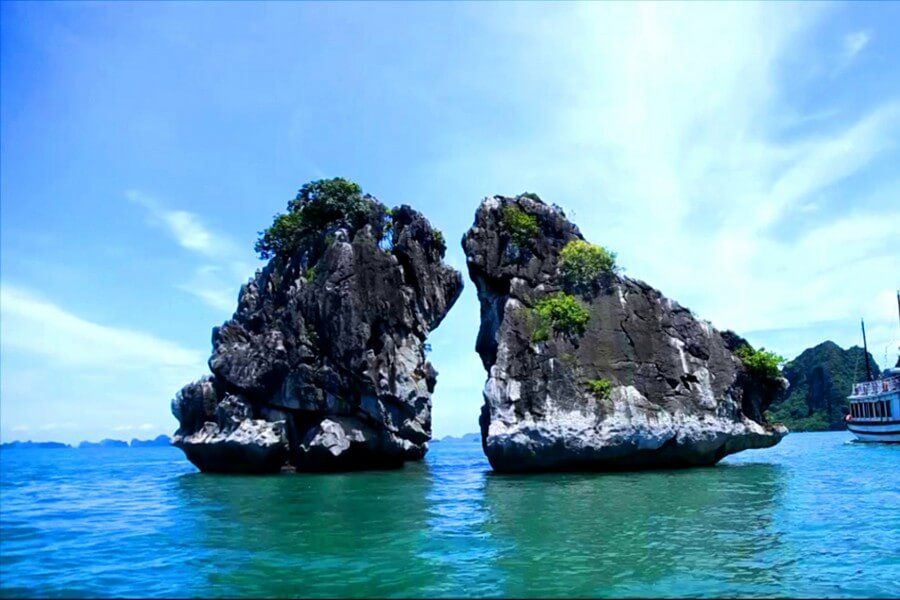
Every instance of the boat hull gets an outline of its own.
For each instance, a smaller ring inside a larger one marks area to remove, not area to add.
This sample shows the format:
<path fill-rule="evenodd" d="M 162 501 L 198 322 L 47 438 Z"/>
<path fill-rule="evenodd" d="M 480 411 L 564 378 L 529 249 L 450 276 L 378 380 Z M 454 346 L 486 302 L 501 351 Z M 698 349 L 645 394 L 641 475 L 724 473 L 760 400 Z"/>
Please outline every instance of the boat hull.
<path fill-rule="evenodd" d="M 847 426 L 849 431 L 853 433 L 859 441 L 865 442 L 888 443 L 900 443 L 900 421 L 890 421 L 892 422 L 870 423 L 849 422 Z"/>

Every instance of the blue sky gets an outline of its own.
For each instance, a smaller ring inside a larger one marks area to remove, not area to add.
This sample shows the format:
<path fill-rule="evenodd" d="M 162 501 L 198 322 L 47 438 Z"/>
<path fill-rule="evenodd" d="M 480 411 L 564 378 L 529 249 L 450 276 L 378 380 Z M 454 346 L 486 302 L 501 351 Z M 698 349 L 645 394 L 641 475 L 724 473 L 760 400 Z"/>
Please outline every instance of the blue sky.
<path fill-rule="evenodd" d="M 899 332 L 895 295 L 900 280 L 900 4 L 408 4 L 2 3 L 0 62 L 2 145 L 0 188 L 0 439 L 64 439 L 147 437 L 176 429 L 168 402 L 181 385 L 205 373 L 212 327 L 229 318 L 240 286 L 260 264 L 251 250 L 256 235 L 308 179 L 349 176 L 390 206 L 407 202 L 425 213 L 450 241 L 448 260 L 462 270 L 465 261 L 458 243 L 483 196 L 531 191 L 563 206 L 590 240 L 614 248 L 627 275 L 645 280 L 705 318 L 789 357 L 828 338 L 846 347 L 859 342 L 858 318 L 867 318 L 871 351 L 879 363 L 896 360 Z M 458 304 L 430 339 L 439 376 L 433 411 L 435 436 L 476 431 L 484 373 L 473 346 L 479 318 L 473 286 L 469 282 Z"/>

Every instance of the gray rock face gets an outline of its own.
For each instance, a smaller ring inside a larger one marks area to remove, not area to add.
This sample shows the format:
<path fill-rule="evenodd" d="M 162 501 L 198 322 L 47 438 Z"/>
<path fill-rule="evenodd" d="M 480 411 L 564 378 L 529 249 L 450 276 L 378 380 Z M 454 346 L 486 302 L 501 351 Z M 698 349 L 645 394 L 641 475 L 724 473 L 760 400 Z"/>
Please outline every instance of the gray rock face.
<path fill-rule="evenodd" d="M 484 451 L 496 471 L 523 471 L 576 469 L 621 469 L 709 465 L 736 451 L 775 445 L 788 430 L 767 423 L 762 413 L 786 385 L 786 380 L 762 381 L 755 377 L 733 353 L 745 341 L 731 332 L 722 333 L 643 282 L 612 273 L 599 276 L 590 288 L 576 296 L 590 315 L 582 335 L 552 333 L 546 341 L 534 341 L 536 302 L 563 289 L 559 268 L 559 253 L 569 241 L 583 237 L 559 208 L 522 195 L 516 198 L 496 197 L 484 199 L 463 242 L 470 277 L 476 285 L 481 306 L 481 325 L 475 346 L 488 373 L 480 422 Z M 504 208 L 512 205 L 535 218 L 541 232 L 526 242 L 516 242 L 504 221 Z M 589 383 L 602 378 L 612 383 L 608 394 L 596 394 Z"/>
<path fill-rule="evenodd" d="M 300 470 L 336 470 L 395 467 L 424 456 L 431 436 L 431 397 L 438 375 L 425 358 L 425 339 L 452 307 L 463 287 L 462 275 L 442 262 L 445 250 L 442 237 L 421 214 L 403 205 L 391 212 L 389 238 L 368 223 L 355 229 L 346 223 L 320 232 L 289 258 L 274 258 L 242 288 L 234 318 L 212 331 L 213 351 L 208 363 L 213 375 L 182 388 L 171 407 L 181 426 L 172 440 L 202 471 L 269 472 L 286 468 Z"/>

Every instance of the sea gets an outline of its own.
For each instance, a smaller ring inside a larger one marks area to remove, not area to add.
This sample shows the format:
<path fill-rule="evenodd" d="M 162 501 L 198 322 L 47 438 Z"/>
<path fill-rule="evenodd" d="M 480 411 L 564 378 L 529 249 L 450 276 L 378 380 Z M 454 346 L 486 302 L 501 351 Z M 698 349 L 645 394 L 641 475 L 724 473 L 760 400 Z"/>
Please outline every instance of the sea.
<path fill-rule="evenodd" d="M 425 460 L 394 471 L 260 476 L 201 475 L 176 448 L 130 448 L 3 450 L 0 456 L 0 594 L 4 597 L 328 597 L 553 596 L 630 597 L 734 596 L 749 597 L 894 597 L 900 595 L 900 445 L 856 444 L 848 432 L 790 434 L 777 447 L 734 454 L 715 467 L 628 473 L 493 475 L 478 443 L 434 442 Z"/>

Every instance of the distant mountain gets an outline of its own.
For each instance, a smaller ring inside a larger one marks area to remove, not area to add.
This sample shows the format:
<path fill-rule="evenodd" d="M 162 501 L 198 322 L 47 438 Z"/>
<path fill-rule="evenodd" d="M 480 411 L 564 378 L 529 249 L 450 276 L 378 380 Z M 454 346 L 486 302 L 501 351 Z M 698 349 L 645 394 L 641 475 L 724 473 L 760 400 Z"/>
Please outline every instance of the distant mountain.
<path fill-rule="evenodd" d="M 68 448 L 72 448 L 67 444 L 52 441 L 46 442 L 36 442 L 28 440 L 30 441 L 16 441 L 0 444 L 0 448 L 5 449 L 45 449 Z"/>
<path fill-rule="evenodd" d="M 782 373 L 791 382 L 787 397 L 772 404 L 767 414 L 769 421 L 783 423 L 793 431 L 809 431 L 840 430 L 846 428 L 843 419 L 848 410 L 849 404 L 847 398 L 853 383 L 866 379 L 865 355 L 862 348 L 855 346 L 845 350 L 833 342 L 827 341 L 805 351 L 784 366 Z M 874 377 L 881 372 L 869 352 L 869 359 Z"/>
<path fill-rule="evenodd" d="M 162 434 L 151 440 L 146 440 L 132 439 L 130 445 L 132 447 L 150 447 L 171 446 L 171 439 L 166 434 Z"/>
<path fill-rule="evenodd" d="M 458 443 L 462 442 L 467 443 L 480 443 L 481 439 L 481 435 L 478 433 L 468 433 L 463 435 L 460 437 L 446 436 L 440 440 L 433 440 L 438 441 L 452 443 Z"/>
<path fill-rule="evenodd" d="M 98 442 L 81 441 L 78 446 L 79 449 L 94 448 L 123 447 L 128 447 L 128 443 L 122 440 L 104 439 Z"/>

